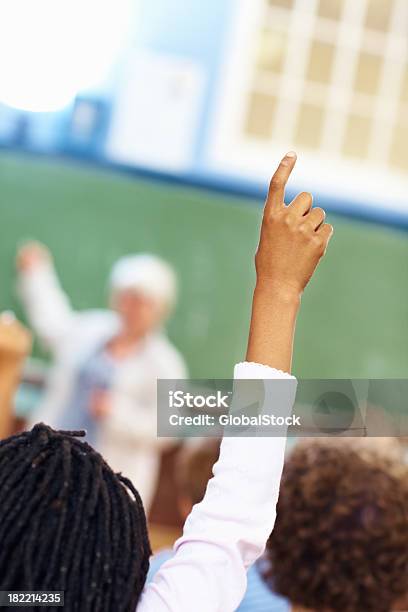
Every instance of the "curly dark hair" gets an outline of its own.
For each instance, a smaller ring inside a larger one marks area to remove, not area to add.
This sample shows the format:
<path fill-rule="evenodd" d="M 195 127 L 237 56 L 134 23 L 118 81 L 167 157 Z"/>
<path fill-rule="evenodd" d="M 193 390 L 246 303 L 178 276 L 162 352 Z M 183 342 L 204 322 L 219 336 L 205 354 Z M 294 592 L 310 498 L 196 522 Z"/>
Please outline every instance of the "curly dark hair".
<path fill-rule="evenodd" d="M 92 447 L 77 438 L 86 432 L 58 432 L 40 423 L 30 431 L 0 441 L 0 590 L 54 590 L 65 591 L 65 610 L 72 612 L 133 612 L 144 585 L 149 565 L 150 548 L 144 510 L 140 497 L 129 480 L 113 472 L 103 459 Z"/>
<path fill-rule="evenodd" d="M 317 611 L 344 612 L 389 612 L 398 600 L 408 594 L 408 469 L 402 463 L 375 453 L 362 455 L 353 446 L 338 444 L 327 444 L 316 441 L 298 444 L 284 467 L 275 526 L 267 545 L 266 556 L 270 563 L 264 577 L 273 590 L 287 597 L 293 605 Z"/>

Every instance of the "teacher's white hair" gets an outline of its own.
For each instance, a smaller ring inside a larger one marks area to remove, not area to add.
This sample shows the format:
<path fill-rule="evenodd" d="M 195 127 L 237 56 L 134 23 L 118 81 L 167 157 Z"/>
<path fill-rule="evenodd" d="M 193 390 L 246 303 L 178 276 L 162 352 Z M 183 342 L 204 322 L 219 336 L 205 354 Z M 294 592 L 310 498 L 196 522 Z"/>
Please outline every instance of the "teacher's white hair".
<path fill-rule="evenodd" d="M 110 274 L 109 285 L 111 293 L 117 293 L 126 290 L 131 290 L 161 302 L 165 306 L 170 309 L 175 305 L 177 298 L 177 278 L 174 269 L 165 261 L 157 256 L 151 254 L 143 253 L 129 255 L 122 257 L 114 264 Z"/>

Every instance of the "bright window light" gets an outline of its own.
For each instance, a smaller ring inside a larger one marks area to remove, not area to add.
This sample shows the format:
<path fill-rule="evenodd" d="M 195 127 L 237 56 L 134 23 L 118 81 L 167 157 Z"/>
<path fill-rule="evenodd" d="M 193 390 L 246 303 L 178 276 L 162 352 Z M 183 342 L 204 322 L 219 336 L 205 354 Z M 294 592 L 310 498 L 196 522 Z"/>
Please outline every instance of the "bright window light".
<path fill-rule="evenodd" d="M 0 101 L 10 106 L 29 111 L 56 111 L 68 105 L 79 91 L 98 85 L 103 81 L 127 41 L 135 0 L 0 0 Z"/>

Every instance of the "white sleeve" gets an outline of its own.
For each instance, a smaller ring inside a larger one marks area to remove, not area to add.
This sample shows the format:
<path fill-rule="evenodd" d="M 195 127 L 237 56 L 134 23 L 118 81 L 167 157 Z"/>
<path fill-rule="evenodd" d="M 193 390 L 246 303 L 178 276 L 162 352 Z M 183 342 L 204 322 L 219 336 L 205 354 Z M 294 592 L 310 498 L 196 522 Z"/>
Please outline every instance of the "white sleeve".
<path fill-rule="evenodd" d="M 194 507 L 184 526 L 183 536 L 175 543 L 175 556 L 163 565 L 152 582 L 146 586 L 137 608 L 138 612 L 228 612 L 237 608 L 246 590 L 246 570 L 261 555 L 274 524 L 281 476 L 283 465 L 286 437 L 241 438 L 224 438 L 221 446 L 220 457 L 213 470 L 214 476 L 210 481 L 203 501 Z M 240 363 L 235 367 L 234 378 L 239 379 L 265 379 L 290 378 L 294 381 L 287 398 L 287 412 L 292 410 L 296 389 L 296 380 L 288 374 L 255 363 Z"/>
<path fill-rule="evenodd" d="M 58 349 L 59 342 L 69 331 L 74 320 L 75 314 L 52 266 L 45 264 L 38 269 L 31 271 L 20 273 L 18 278 L 17 289 L 31 326 L 47 349 L 54 351 Z"/>

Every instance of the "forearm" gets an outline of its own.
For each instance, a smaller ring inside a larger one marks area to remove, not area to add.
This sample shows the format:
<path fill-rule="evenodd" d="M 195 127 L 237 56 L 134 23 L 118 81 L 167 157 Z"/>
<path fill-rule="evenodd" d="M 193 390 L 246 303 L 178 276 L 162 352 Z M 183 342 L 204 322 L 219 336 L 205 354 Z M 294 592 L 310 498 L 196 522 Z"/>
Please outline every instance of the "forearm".
<path fill-rule="evenodd" d="M 68 299 L 61 286 L 53 268 L 46 264 L 34 271 L 20 272 L 18 280 L 18 292 L 31 325 L 42 341 L 47 347 L 52 349 L 59 339 L 67 333 L 73 320 L 74 313 Z"/>
<path fill-rule="evenodd" d="M 15 390 L 17 386 L 22 365 L 22 359 L 0 359 L 0 440 L 11 434 L 10 426 L 12 411 L 12 403 Z"/>
<path fill-rule="evenodd" d="M 246 361 L 263 364 L 285 372 L 291 372 L 291 367 L 296 320 L 300 304 L 300 294 L 290 288 L 275 284 L 271 279 L 258 280 L 254 293 L 250 329 Z"/>

